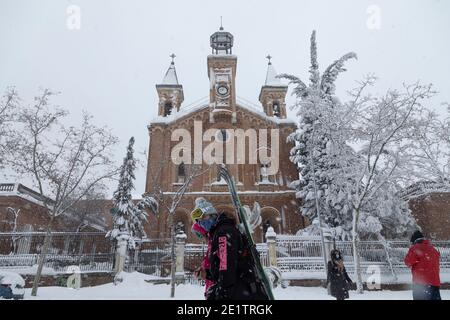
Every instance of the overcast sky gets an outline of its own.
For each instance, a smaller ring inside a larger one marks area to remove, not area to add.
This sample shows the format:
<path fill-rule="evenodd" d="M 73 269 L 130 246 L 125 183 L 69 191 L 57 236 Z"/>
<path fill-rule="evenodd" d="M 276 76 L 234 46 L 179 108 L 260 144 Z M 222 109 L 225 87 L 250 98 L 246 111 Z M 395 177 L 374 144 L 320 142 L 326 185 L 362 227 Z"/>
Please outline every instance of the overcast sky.
<path fill-rule="evenodd" d="M 60 91 L 61 95 L 53 101 L 70 110 L 70 121 L 79 122 L 83 108 L 94 115 L 96 124 L 110 126 L 121 142 L 117 150 L 117 162 L 123 158 L 127 141 L 133 135 L 136 140 L 136 150 L 142 152 L 148 148 L 147 125 L 157 113 L 157 97 L 155 85 L 160 82 L 170 63 L 169 54 L 175 52 L 178 78 L 184 89 L 185 105 L 208 95 L 209 85 L 207 76 L 206 57 L 210 53 L 209 36 L 218 29 L 222 15 L 224 28 L 235 36 L 233 53 L 238 56 L 237 81 L 237 95 L 256 103 L 265 75 L 267 62 L 265 56 L 270 52 L 276 71 L 296 74 L 307 81 L 309 62 L 309 38 L 313 29 L 317 30 L 319 61 L 322 70 L 340 56 L 350 51 L 357 52 L 358 60 L 347 63 L 348 70 L 337 82 L 339 95 L 345 100 L 345 92 L 367 73 L 374 73 L 380 78 L 379 89 L 398 88 L 405 82 L 432 82 L 440 93 L 429 107 L 444 111 L 439 102 L 450 101 L 449 79 L 450 65 L 450 0 L 404 0 L 388 1 L 344 0 L 242 1 L 200 1 L 76 0 L 70 1 L 58 0 L 0 0 L 0 91 L 13 84 L 25 100 L 30 100 L 41 87 Z M 80 9 L 80 29 L 69 29 L 67 9 L 72 4 Z M 145 169 L 137 171 L 136 194 L 142 194 L 145 184 Z"/>

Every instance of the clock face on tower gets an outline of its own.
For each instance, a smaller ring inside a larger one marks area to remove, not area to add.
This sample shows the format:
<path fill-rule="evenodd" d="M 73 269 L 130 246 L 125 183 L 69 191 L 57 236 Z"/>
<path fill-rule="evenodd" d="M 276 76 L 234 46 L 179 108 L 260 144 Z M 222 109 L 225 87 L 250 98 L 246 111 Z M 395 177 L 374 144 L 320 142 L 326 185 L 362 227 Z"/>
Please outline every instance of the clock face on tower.
<path fill-rule="evenodd" d="M 228 94 L 229 90 L 227 86 L 225 85 L 219 85 L 217 88 L 217 93 L 222 96 L 226 96 Z"/>

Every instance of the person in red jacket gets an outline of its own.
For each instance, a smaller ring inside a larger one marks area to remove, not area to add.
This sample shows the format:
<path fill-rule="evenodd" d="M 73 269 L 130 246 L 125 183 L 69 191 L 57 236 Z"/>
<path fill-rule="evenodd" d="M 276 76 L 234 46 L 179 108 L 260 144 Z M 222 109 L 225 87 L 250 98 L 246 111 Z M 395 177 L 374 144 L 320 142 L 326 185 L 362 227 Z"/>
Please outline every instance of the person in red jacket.
<path fill-rule="evenodd" d="M 430 241 L 425 239 L 423 235 L 420 231 L 415 231 L 410 240 L 412 245 L 407 254 L 404 261 L 407 266 L 411 268 L 413 284 L 413 300 L 441 300 L 440 293 L 439 261 L 440 257 L 440 253 L 431 245 Z"/>

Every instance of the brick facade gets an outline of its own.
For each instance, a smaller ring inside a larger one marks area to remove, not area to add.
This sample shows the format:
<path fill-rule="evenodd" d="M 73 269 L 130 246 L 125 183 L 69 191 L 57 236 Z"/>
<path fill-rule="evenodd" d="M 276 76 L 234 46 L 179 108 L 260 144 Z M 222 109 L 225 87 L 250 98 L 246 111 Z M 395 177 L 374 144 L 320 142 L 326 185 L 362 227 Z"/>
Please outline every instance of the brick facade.
<path fill-rule="evenodd" d="M 40 195 L 36 192 L 20 184 L 13 185 L 11 184 L 3 184 L 0 186 L 7 186 L 12 188 L 10 192 L 0 191 L 0 232 L 11 232 L 14 227 L 14 214 L 7 208 L 10 207 L 19 212 L 17 220 L 17 231 L 45 231 L 50 220 L 50 216 L 47 210 L 40 201 Z M 74 213 L 69 214 L 64 214 L 55 218 L 52 225 L 52 231 L 76 231 L 81 222 Z M 83 227 L 80 231 L 98 231 L 105 228 L 98 226 L 94 227 L 89 225 Z M 106 201 L 104 205 L 107 207 L 111 207 L 111 201 Z M 111 224 L 109 220 L 107 224 Z"/>
<path fill-rule="evenodd" d="M 184 95 L 182 86 L 178 81 L 173 60 L 161 84 L 156 85 L 160 102 L 156 103 L 159 117 L 148 125 L 149 145 L 147 175 L 145 194 L 152 195 L 156 187 L 162 190 L 166 201 L 182 186 L 185 178 L 195 171 L 204 173 L 195 177 L 177 208 L 174 216 L 176 224 L 181 223 L 189 242 L 196 241 L 190 231 L 192 223 L 189 216 L 194 207 L 195 198 L 202 196 L 211 202 L 217 209 L 235 213 L 227 186 L 217 179 L 217 163 L 225 163 L 235 179 L 241 202 L 252 208 L 257 201 L 261 208 L 262 223 L 254 235 L 256 242 L 263 242 L 263 232 L 271 225 L 277 233 L 294 234 L 307 223 L 298 212 L 298 201 L 293 190 L 288 187 L 291 182 L 298 179 L 297 167 L 289 160 L 289 154 L 293 145 L 286 142 L 287 136 L 297 129 L 294 121 L 287 119 L 285 99 L 287 87 L 280 82 L 269 59 L 266 80 L 261 89 L 260 98 L 261 105 L 257 106 L 238 98 L 235 78 L 237 73 L 237 56 L 232 54 L 233 35 L 221 29 L 211 36 L 211 45 L 213 54 L 207 56 L 207 74 L 210 81 L 209 102 L 185 109 L 180 104 Z M 146 228 L 148 235 L 155 238 L 164 238 L 169 236 L 168 214 L 167 209 L 162 206 L 158 217 L 150 216 L 150 222 Z M 259 157 L 249 160 L 265 148 L 269 150 L 270 156 L 278 145 L 278 153 L 276 159 L 279 163 L 278 171 L 267 174 L 274 161 L 269 162 Z M 212 164 L 202 157 L 214 141 L 223 142 L 223 153 Z M 172 153 L 181 143 L 185 143 L 189 149 L 175 155 L 189 160 L 182 163 L 175 161 Z M 204 133 L 211 129 L 216 129 L 222 136 L 222 141 L 217 135 L 205 138 Z M 191 138 L 186 142 L 184 137 L 176 137 L 180 129 Z M 173 112 L 167 114 L 161 106 L 173 106 Z M 244 150 L 244 161 L 238 161 L 237 152 Z M 250 137 L 256 137 L 252 145 Z M 267 144 L 263 143 L 266 136 Z M 242 138 L 239 134 L 247 135 Z"/>
<path fill-rule="evenodd" d="M 238 128 L 245 130 L 250 128 L 257 129 L 279 129 L 279 149 L 280 168 L 277 174 L 269 177 L 270 182 L 266 184 L 260 183 L 260 170 L 258 164 L 229 164 L 230 171 L 239 182 L 237 186 L 242 203 L 252 208 L 255 201 L 259 203 L 262 209 L 263 223 L 269 222 L 274 228 L 276 232 L 293 234 L 305 225 L 298 212 L 298 206 L 294 191 L 288 187 L 289 183 L 297 178 L 297 171 L 295 167 L 289 160 L 289 152 L 292 146 L 285 142 L 288 135 L 296 129 L 293 123 L 279 124 L 269 122 L 245 109 L 237 106 L 237 123 L 232 126 L 230 119 L 225 118 L 214 123 L 209 123 L 209 110 L 205 108 L 190 114 L 170 124 L 152 123 L 149 127 L 150 140 L 146 189 L 146 194 L 151 194 L 155 185 L 159 185 L 166 193 L 176 192 L 181 185 L 178 181 L 177 172 L 178 166 L 171 161 L 171 150 L 179 142 L 170 140 L 172 131 L 177 128 L 184 128 L 194 135 L 194 120 L 202 121 L 203 131 L 212 128 L 223 128 L 227 129 Z M 201 176 L 194 178 L 191 188 L 186 193 L 175 214 L 175 222 L 183 222 L 189 241 L 194 240 L 189 231 L 192 224 L 189 218 L 189 213 L 193 210 L 195 198 L 202 196 L 213 203 L 217 208 L 234 212 L 227 186 L 218 184 L 216 166 L 208 167 L 204 162 L 199 170 L 206 173 Z M 160 238 L 168 236 L 167 212 L 162 211 L 155 225 L 150 224 L 148 233 Z M 255 235 L 256 240 L 262 241 L 262 225 Z M 187 174 L 189 174 L 190 166 L 186 165 Z M 204 142 L 203 147 L 208 143 Z"/>
<path fill-rule="evenodd" d="M 438 192 L 426 194 L 427 195 L 414 198 L 409 200 L 409 206 L 413 214 L 426 237 L 437 240 L 450 240 L 450 193 Z"/>

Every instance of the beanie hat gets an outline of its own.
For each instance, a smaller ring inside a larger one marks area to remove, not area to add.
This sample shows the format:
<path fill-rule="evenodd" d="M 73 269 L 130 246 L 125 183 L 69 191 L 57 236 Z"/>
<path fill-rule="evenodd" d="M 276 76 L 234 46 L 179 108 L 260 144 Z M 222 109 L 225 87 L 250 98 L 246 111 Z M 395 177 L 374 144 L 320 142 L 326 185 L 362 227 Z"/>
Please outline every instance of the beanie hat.
<path fill-rule="evenodd" d="M 414 232 L 411 237 L 410 241 L 411 243 L 415 243 L 418 240 L 420 240 L 424 238 L 424 235 L 418 230 Z"/>
<path fill-rule="evenodd" d="M 191 217 L 194 221 L 199 218 L 198 214 L 194 214 L 197 210 L 198 208 L 201 212 L 201 215 L 212 215 L 217 214 L 217 212 L 213 205 L 204 198 L 200 197 L 195 199 L 195 208 L 191 213 Z"/>

